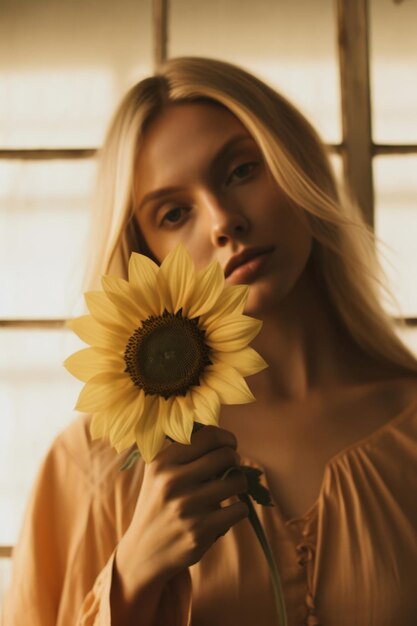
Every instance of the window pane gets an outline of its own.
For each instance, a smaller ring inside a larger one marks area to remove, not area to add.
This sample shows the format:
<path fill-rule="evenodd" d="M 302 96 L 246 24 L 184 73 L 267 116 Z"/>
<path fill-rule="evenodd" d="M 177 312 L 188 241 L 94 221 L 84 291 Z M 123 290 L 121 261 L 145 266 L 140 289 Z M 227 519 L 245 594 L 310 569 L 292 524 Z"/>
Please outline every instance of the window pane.
<path fill-rule="evenodd" d="M 417 357 L 417 327 L 408 327 L 399 331 L 398 330 L 398 335 L 403 341 Z"/>
<path fill-rule="evenodd" d="M 417 167 L 417 156 L 396 156 L 374 158 L 374 169 L 376 196 L 375 228 L 377 236 L 384 242 L 378 246 L 382 262 L 394 294 L 397 299 L 403 314 L 408 317 L 417 317 L 417 284 L 415 280 L 415 272 L 417 265 L 417 249 L 416 244 L 417 222 L 417 179 L 415 175 Z M 393 314 L 397 313 L 391 305 L 387 307 Z"/>
<path fill-rule="evenodd" d="M 333 170 L 335 176 L 339 184 L 344 185 L 344 176 L 343 161 L 341 155 L 332 151 L 330 154 L 330 160 Z"/>
<path fill-rule="evenodd" d="M 41 461 L 54 436 L 78 414 L 72 411 L 82 384 L 69 374 L 62 365 L 63 360 L 73 352 L 86 346 L 72 332 L 49 330 L 0 330 L 0 409 L 2 417 L 0 421 L 0 508 L 2 512 L 0 519 L 0 545 L 15 544 L 29 491 Z"/>
<path fill-rule="evenodd" d="M 89 206 L 95 173 L 95 160 L 72 161 L 0 161 L 0 288 L 2 295 L 0 302 L 0 317 L 6 318 L 31 317 L 59 318 L 73 315 L 79 299 L 86 254 Z"/>
<path fill-rule="evenodd" d="M 0 613 L 3 606 L 3 600 L 4 594 L 8 586 L 11 573 L 11 559 L 0 558 Z"/>
<path fill-rule="evenodd" d="M 150 71 L 152 50 L 151 37 L 151 1 L 124 0 L 121 11 L 118 3 L 105 0 L 58 2 L 54 0 L 3 0 L 0 24 L 0 116 L 1 120 L 0 147 L 93 147 L 101 145 L 105 127 L 115 105 L 127 88 Z"/>
<path fill-rule="evenodd" d="M 417 2 L 402 2 L 370 0 L 370 13 L 371 27 L 370 32 L 371 76 L 373 91 L 373 139 L 378 143 L 417 143 Z"/>
<path fill-rule="evenodd" d="M 339 113 L 339 83 L 336 48 L 336 19 L 333 0 L 308 1 L 276 0 L 215 0 L 197 3 L 192 0 L 176 0 L 171 7 L 171 27 L 169 47 L 170 56 L 192 55 L 219 58 L 242 66 L 280 90 L 302 109 L 328 142 L 341 142 L 341 131 Z"/>

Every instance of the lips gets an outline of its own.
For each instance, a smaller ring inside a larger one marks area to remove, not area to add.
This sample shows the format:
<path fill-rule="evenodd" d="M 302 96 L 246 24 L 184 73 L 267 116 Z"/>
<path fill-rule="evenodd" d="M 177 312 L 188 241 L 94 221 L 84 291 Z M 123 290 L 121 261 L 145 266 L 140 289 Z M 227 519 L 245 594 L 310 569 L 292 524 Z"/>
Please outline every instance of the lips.
<path fill-rule="evenodd" d="M 258 247 L 248 248 L 244 250 L 240 253 L 232 257 L 226 265 L 224 269 L 225 279 L 238 267 L 246 263 L 252 259 L 260 255 L 264 254 L 273 250 L 273 246 L 265 247 Z"/>

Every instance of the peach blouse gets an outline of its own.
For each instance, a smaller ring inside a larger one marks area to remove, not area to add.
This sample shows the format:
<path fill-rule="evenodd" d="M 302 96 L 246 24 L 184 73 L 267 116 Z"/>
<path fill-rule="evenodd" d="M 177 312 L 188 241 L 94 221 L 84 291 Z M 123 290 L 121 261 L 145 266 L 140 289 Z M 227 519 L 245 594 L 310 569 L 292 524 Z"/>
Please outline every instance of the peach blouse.
<path fill-rule="evenodd" d="M 284 590 L 289 626 L 416 626 L 417 620 L 417 402 L 413 402 L 406 410 L 368 437 L 342 450 L 327 463 L 319 496 L 307 513 L 301 518 L 285 520 L 278 507 L 255 506 L 276 558 Z M 120 472 L 121 458 L 104 442 L 90 442 L 87 416 L 76 421 L 55 440 L 38 474 L 15 552 L 13 575 L 4 610 L 4 626 L 107 626 L 111 624 L 109 601 L 115 547 L 129 525 L 141 485 L 144 468 L 141 460 L 130 471 Z M 171 580 L 164 589 L 157 622 L 157 626 L 277 626 L 272 589 L 267 565 L 249 521 L 245 518 L 213 545 L 199 562 Z M 240 452 L 242 462 L 263 469 L 261 464 Z M 265 473 L 261 480 L 268 487 Z"/>

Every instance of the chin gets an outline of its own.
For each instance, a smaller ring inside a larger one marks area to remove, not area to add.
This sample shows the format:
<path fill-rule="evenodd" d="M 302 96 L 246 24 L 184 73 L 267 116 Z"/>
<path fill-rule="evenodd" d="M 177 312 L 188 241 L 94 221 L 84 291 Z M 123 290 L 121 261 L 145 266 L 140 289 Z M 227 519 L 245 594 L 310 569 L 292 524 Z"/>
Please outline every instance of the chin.
<path fill-rule="evenodd" d="M 262 314 L 265 314 L 277 307 L 278 302 L 276 290 L 272 289 L 272 285 L 261 285 L 258 283 L 254 283 L 250 285 L 249 292 L 244 311 L 244 314 L 256 317 L 262 317 Z"/>
<path fill-rule="evenodd" d="M 244 314 L 260 318 L 269 314 L 277 312 L 284 302 L 290 295 L 295 287 L 293 276 L 282 276 L 278 278 L 275 275 L 275 280 L 270 277 L 266 277 L 262 280 L 256 281 L 250 285 L 249 293 L 244 311 Z"/>

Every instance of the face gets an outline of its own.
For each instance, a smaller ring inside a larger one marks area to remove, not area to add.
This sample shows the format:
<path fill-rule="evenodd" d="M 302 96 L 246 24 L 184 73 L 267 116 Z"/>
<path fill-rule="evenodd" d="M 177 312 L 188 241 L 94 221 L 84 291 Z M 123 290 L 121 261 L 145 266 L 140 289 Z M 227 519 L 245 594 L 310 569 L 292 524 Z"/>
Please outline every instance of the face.
<path fill-rule="evenodd" d="M 249 283 L 250 289 L 245 312 L 253 315 L 274 307 L 291 291 L 304 270 L 311 251 L 312 239 L 306 224 L 274 181 L 255 141 L 239 120 L 229 111 L 219 105 L 207 103 L 183 103 L 170 106 L 147 127 L 139 153 L 135 181 L 135 216 L 149 251 L 159 263 L 180 242 L 187 248 L 198 270 L 216 259 L 225 270 L 231 258 L 247 249 L 256 248 L 266 252 L 226 276 L 226 284 Z"/>

